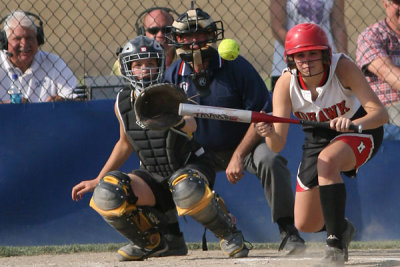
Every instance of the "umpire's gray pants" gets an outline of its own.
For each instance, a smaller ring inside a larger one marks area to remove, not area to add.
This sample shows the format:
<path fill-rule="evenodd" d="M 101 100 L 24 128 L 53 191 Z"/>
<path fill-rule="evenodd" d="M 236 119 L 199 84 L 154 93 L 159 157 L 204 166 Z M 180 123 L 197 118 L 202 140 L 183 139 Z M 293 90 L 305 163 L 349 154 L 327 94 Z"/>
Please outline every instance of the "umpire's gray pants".
<path fill-rule="evenodd" d="M 268 147 L 265 142 L 259 143 L 245 159 L 244 165 L 246 171 L 255 175 L 259 178 L 263 187 L 265 196 L 271 209 L 271 213 L 272 221 L 275 222 L 280 218 L 289 217 L 294 218 L 294 196 L 291 183 L 291 177 L 290 172 L 287 167 L 287 160 L 282 156 L 271 151 Z M 218 160 L 219 163 L 216 171 L 225 171 L 233 152 L 223 151 L 225 152 L 214 152 L 214 154 Z M 241 183 L 246 182 L 245 180 L 240 180 Z"/>

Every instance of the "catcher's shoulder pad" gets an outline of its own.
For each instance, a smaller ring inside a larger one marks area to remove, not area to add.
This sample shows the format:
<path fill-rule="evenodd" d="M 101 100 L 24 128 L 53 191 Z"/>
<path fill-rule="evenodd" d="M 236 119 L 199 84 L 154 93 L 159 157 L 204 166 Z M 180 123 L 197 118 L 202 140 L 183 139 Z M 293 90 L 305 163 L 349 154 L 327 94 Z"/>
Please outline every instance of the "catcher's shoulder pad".
<path fill-rule="evenodd" d="M 162 83 L 154 85 L 148 87 L 139 94 L 135 101 L 134 108 L 137 121 L 141 122 L 147 129 L 156 130 L 164 130 L 174 126 L 182 120 L 182 116 L 178 115 L 179 109 L 179 104 L 188 102 L 185 92 L 174 84 L 168 83 Z"/>

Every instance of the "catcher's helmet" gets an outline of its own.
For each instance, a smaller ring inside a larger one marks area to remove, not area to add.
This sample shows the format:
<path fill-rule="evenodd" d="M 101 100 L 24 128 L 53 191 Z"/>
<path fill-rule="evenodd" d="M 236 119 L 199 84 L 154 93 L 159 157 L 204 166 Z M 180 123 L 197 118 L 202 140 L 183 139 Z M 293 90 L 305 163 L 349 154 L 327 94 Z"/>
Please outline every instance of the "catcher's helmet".
<path fill-rule="evenodd" d="M 224 38 L 224 32 L 223 25 L 222 21 L 215 21 L 211 18 L 209 14 L 199 8 L 195 8 L 197 9 L 192 9 L 182 14 L 173 22 L 172 26 L 170 26 L 171 30 L 171 36 L 167 38 L 168 42 L 176 47 L 181 47 L 185 45 L 189 45 L 193 43 L 188 43 L 178 42 L 176 36 L 179 35 L 191 33 L 206 32 L 209 36 L 207 43 L 214 43 Z"/>
<path fill-rule="evenodd" d="M 293 58 L 293 54 L 306 51 L 315 50 L 322 50 L 324 63 L 329 63 L 332 56 L 332 51 L 327 36 L 325 32 L 321 27 L 316 24 L 312 23 L 304 23 L 293 26 L 288 32 L 286 36 L 285 43 L 285 50 L 284 54 L 285 60 L 289 67 L 294 69 L 295 65 Z"/>
<path fill-rule="evenodd" d="M 121 68 L 121 73 L 123 77 L 129 81 L 132 85 L 134 89 L 136 96 L 140 94 L 145 88 L 151 85 L 159 83 L 163 80 L 163 76 L 165 68 L 165 57 L 163 48 L 158 42 L 151 38 L 144 36 L 139 36 L 127 42 L 119 55 L 119 61 Z M 150 70 L 150 74 L 148 77 L 144 78 L 139 77 L 132 72 L 131 66 L 134 61 L 146 59 L 153 59 L 151 58 L 157 59 L 157 68 L 141 68 Z"/>

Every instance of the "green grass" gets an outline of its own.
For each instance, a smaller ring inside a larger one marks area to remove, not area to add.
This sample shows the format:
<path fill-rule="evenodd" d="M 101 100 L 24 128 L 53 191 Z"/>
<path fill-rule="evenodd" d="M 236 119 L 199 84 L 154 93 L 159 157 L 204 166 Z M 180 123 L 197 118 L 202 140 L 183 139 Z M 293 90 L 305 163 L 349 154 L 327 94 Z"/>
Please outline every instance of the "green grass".
<path fill-rule="evenodd" d="M 0 257 L 23 256 L 46 255 L 79 253 L 86 252 L 115 252 L 126 243 L 108 243 L 106 244 L 75 244 L 71 245 L 37 246 L 0 246 Z M 386 241 L 351 242 L 350 249 L 400 249 L 400 240 Z M 278 243 L 252 243 L 254 249 L 278 249 L 279 245 Z M 196 250 L 201 249 L 201 243 L 194 243 L 188 242 L 187 245 L 190 250 Z M 310 248 L 319 248 L 325 244 L 321 242 L 307 242 L 307 246 Z M 213 250 L 220 249 L 218 243 L 210 242 L 207 244 L 209 250 Z"/>

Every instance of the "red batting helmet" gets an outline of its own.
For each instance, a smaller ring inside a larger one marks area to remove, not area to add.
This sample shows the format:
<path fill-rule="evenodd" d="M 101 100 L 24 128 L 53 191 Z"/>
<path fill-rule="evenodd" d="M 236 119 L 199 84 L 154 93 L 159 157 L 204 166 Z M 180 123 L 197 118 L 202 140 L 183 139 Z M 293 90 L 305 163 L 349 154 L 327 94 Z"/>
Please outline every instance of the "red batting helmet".
<path fill-rule="evenodd" d="M 322 50 L 327 52 L 323 54 L 326 59 L 327 57 L 327 62 L 330 62 L 332 52 L 327 36 L 325 32 L 321 27 L 316 24 L 312 23 L 302 23 L 295 26 L 289 30 L 286 36 L 285 43 L 285 50 L 284 54 L 285 60 L 290 68 L 292 68 L 294 63 L 292 55 L 299 52 L 314 50 Z"/>

